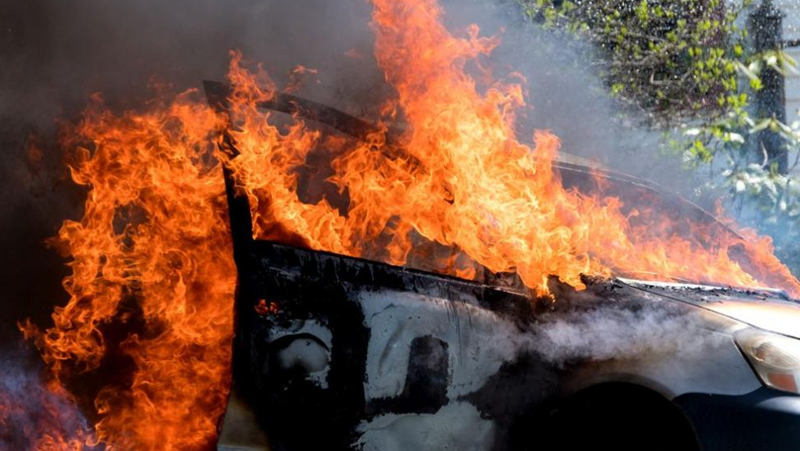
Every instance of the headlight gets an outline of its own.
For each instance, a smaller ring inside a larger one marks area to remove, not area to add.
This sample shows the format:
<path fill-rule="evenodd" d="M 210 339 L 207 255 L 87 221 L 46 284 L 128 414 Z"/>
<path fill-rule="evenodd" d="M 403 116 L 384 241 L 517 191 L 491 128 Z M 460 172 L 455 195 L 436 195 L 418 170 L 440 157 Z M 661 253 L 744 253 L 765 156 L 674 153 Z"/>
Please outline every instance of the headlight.
<path fill-rule="evenodd" d="M 764 385 L 776 389 L 799 394 L 798 385 L 800 385 L 800 340 L 756 329 L 749 328 L 735 334 L 736 341 L 758 375 Z"/>

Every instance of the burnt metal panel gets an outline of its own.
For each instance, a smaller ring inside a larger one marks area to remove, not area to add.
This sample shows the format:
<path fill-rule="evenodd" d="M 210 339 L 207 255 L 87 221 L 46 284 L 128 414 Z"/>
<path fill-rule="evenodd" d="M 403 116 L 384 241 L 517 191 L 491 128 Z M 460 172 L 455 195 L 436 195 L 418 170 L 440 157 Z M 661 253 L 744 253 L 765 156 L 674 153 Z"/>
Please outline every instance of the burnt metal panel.
<path fill-rule="evenodd" d="M 619 285 L 585 279 L 590 289 L 579 293 L 551 278 L 551 290 L 560 300 L 558 305 L 539 299 L 515 275 L 484 273 L 484 280 L 474 281 L 253 238 L 250 209 L 246 197 L 237 196 L 233 171 L 223 166 L 238 276 L 235 306 L 235 335 L 233 343 L 233 412 L 267 433 L 270 449 L 280 451 L 316 449 L 344 450 L 358 448 L 366 428 L 394 415 L 422 423 L 445 410 L 466 412 L 465 418 L 493 434 L 493 444 L 484 448 L 499 451 L 514 448 L 533 410 L 555 398 L 563 370 L 545 362 L 531 350 L 510 352 L 494 374 L 488 373 L 468 394 L 452 395 L 453 366 L 463 359 L 460 338 L 471 333 L 471 313 L 502 323 L 505 331 L 522 334 L 530 333 L 542 309 L 592 308 L 599 302 L 620 302 L 626 298 Z M 390 346 L 409 346 L 402 389 L 390 396 L 372 399 L 367 396 L 369 346 L 376 336 L 373 319 L 365 316 L 364 294 L 416 294 L 402 302 L 446 305 L 457 332 L 453 342 L 424 332 L 406 342 L 391 342 Z M 361 139 L 378 130 L 373 125 L 323 105 L 280 93 L 259 106 L 318 121 Z M 565 185 L 583 189 L 599 171 L 555 161 Z M 219 114 L 228 114 L 229 84 L 205 82 L 209 103 Z M 658 192 L 653 186 L 626 176 L 605 173 L 599 174 L 643 191 Z M 238 153 L 230 133 L 223 129 L 219 149 L 233 159 Z M 230 439 L 229 449 L 236 447 L 235 437 Z M 701 216 L 708 214 L 696 208 L 692 211 Z"/>
<path fill-rule="evenodd" d="M 256 422 L 248 427 L 266 431 L 272 450 L 352 449 L 359 438 L 358 426 L 367 419 L 386 413 L 434 413 L 448 402 L 446 395 L 449 372 L 449 344 L 435 337 L 418 337 L 412 340 L 405 389 L 397 398 L 366 401 L 365 396 L 367 353 L 371 332 L 357 297 L 359 293 L 380 291 L 417 293 L 454 304 L 465 303 L 495 312 L 511 323 L 525 324 L 534 317 L 530 291 L 511 276 L 489 275 L 492 285 L 272 242 L 253 239 L 251 217 L 247 199 L 236 195 L 234 173 L 224 166 L 235 261 L 238 273 L 235 307 L 235 331 L 233 357 L 234 412 L 226 420 L 239 416 Z M 323 106 L 279 93 L 267 107 L 321 121 L 356 137 L 375 131 L 369 124 Z M 321 374 L 309 374 L 313 366 L 286 362 L 287 349 L 297 344 L 310 346 L 325 356 L 327 370 Z M 221 114 L 227 114 L 229 85 L 205 83 L 210 104 Z M 222 131 L 221 150 L 231 158 L 239 154 L 229 133 Z M 304 329 L 309 323 L 330 333 L 330 343 L 324 343 Z M 228 434 L 222 434 L 229 448 L 237 446 L 228 428 Z"/>

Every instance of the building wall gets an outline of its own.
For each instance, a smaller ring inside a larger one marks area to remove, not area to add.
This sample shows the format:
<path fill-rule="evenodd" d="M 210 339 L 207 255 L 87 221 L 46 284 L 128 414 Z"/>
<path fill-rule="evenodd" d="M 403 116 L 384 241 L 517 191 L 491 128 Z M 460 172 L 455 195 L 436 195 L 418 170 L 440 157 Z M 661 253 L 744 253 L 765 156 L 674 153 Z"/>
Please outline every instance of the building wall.
<path fill-rule="evenodd" d="M 784 13 L 783 26 L 783 36 L 784 40 L 793 40 L 800 39 L 800 0 L 773 0 L 774 4 Z M 796 121 L 800 121 L 800 79 L 800 75 L 796 74 L 790 73 L 786 80 L 786 97 L 787 123 L 791 124 Z M 790 152 L 789 157 L 789 161 L 790 173 L 800 177 L 800 164 L 795 165 L 795 162 L 800 161 L 799 156 L 796 152 Z M 787 53 L 793 58 L 800 63 L 800 47 L 787 48 Z M 797 69 L 800 70 L 800 65 Z"/>
<path fill-rule="evenodd" d="M 783 39 L 788 40 L 800 40 L 800 0 L 776 0 L 776 4 L 785 14 L 783 21 Z M 786 80 L 786 102 L 787 122 L 791 124 L 800 120 L 800 74 L 789 74 Z M 771 231 L 777 242 L 784 247 L 781 258 L 788 264 L 795 276 L 800 276 L 797 264 L 796 246 L 794 246 L 785 239 L 781 240 L 781 236 L 785 236 L 786 228 L 792 227 L 795 222 L 783 222 L 783 226 L 774 227 Z M 793 152 L 789 151 L 788 159 L 790 174 L 796 177 L 800 176 L 800 164 L 797 164 L 800 159 L 797 151 Z M 799 64 L 796 70 L 800 71 L 800 46 L 786 49 L 787 53 Z M 787 251 L 787 249 L 794 249 L 794 251 Z"/>
<path fill-rule="evenodd" d="M 775 0 L 775 5 L 785 13 L 784 22 L 784 39 L 789 40 L 795 40 L 800 39 L 800 0 Z M 790 74 L 786 81 L 787 115 L 787 119 L 790 124 L 795 121 L 800 120 L 798 113 L 798 109 L 800 109 L 800 75 L 794 74 Z M 800 63 L 800 47 L 794 47 L 786 50 L 796 60 Z"/>

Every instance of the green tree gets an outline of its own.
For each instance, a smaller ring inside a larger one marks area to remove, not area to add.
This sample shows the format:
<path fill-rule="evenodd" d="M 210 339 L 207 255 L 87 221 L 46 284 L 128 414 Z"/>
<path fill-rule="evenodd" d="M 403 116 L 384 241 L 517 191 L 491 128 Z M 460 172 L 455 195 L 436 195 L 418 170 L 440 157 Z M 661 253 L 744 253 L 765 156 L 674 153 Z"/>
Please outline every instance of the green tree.
<path fill-rule="evenodd" d="M 703 190 L 726 190 L 735 207 L 750 224 L 773 235 L 781 258 L 800 275 L 800 178 L 780 172 L 754 138 L 765 129 L 781 135 L 787 152 L 800 152 L 800 123 L 786 124 L 773 117 L 758 117 L 753 98 L 763 88 L 762 77 L 769 68 L 783 74 L 796 70 L 797 63 L 779 48 L 760 52 L 754 50 L 747 28 L 751 0 L 732 1 L 712 0 L 519 0 L 530 20 L 566 38 L 593 44 L 583 56 L 595 66 L 598 74 L 621 105 L 626 119 L 664 132 L 664 150 L 677 154 L 686 165 L 697 168 L 704 166 L 712 170 Z"/>

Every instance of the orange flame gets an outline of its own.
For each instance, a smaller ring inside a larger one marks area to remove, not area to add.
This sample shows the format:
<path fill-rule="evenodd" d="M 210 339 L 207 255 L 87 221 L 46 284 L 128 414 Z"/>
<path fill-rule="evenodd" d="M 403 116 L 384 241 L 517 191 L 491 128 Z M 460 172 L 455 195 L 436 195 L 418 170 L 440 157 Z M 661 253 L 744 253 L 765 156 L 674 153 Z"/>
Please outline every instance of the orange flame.
<path fill-rule="evenodd" d="M 572 285 L 581 286 L 580 274 L 647 273 L 653 277 L 741 285 L 776 285 L 800 294 L 800 284 L 773 255 L 770 240 L 749 235 L 746 241 L 702 224 L 690 224 L 691 233 L 675 233 L 675 222 L 664 215 L 650 215 L 650 224 L 633 226 L 618 198 L 593 196 L 563 188 L 551 166 L 557 155 L 560 140 L 548 132 L 536 132 L 534 149 L 520 142 L 514 134 L 514 109 L 524 104 L 521 84 L 494 82 L 482 88 L 470 74 L 469 63 L 486 78 L 487 72 L 477 61 L 500 42 L 495 38 L 479 38 L 476 25 L 469 28 L 464 38 L 455 37 L 441 24 L 442 11 L 434 0 L 374 1 L 373 26 L 376 36 L 375 56 L 389 83 L 395 87 L 398 96 L 387 104 L 389 121 L 401 110 L 409 126 L 400 141 L 408 159 L 392 158 L 385 133 L 376 134 L 367 143 L 355 144 L 330 164 L 336 173 L 330 180 L 349 195 L 349 207 L 345 216 L 325 201 L 311 205 L 300 200 L 294 173 L 321 137 L 298 120 L 286 135 L 273 126 L 263 125 L 266 115 L 257 110 L 255 102 L 271 95 L 254 84 L 249 74 L 241 70 L 235 56 L 230 77 L 239 87 L 231 110 L 240 128 L 232 134 L 243 154 L 231 163 L 252 203 L 256 238 L 276 239 L 275 227 L 300 237 L 309 247 L 351 255 L 375 257 L 396 264 L 405 264 L 418 250 L 416 235 L 460 251 L 437 264 L 440 269 L 449 267 L 448 262 L 461 261 L 451 272 L 464 276 L 475 272 L 469 259 L 495 272 L 516 271 L 527 285 L 546 293 L 546 278 L 553 273 Z M 746 271 L 728 252 L 745 246 L 753 266 Z M 381 249 L 370 248 L 380 242 Z"/>
<path fill-rule="evenodd" d="M 229 76 L 236 89 L 230 99 L 231 134 L 241 155 L 228 162 L 252 208 L 254 235 L 348 255 L 380 259 L 397 265 L 426 260 L 441 271 L 472 278 L 481 265 L 493 272 L 516 271 L 527 285 L 544 294 L 548 275 L 554 274 L 579 287 L 581 274 L 651 273 L 663 279 L 709 280 L 736 285 L 769 284 L 800 293 L 800 284 L 774 256 L 769 240 L 747 232 L 744 240 L 697 223 L 675 228 L 676 222 L 647 210 L 624 213 L 622 200 L 565 189 L 553 167 L 560 140 L 548 132 L 536 132 L 533 148 L 518 140 L 514 132 L 515 109 L 525 104 L 521 84 L 494 82 L 479 60 L 500 43 L 496 38 L 481 37 L 475 25 L 462 37 L 453 36 L 441 23 L 442 10 L 434 0 L 375 0 L 372 26 L 376 35 L 375 55 L 397 97 L 384 100 L 385 123 L 363 143 L 325 136 L 296 117 L 286 127 L 256 107 L 257 102 L 273 97 L 276 88 L 263 71 L 252 74 L 241 67 L 241 55 L 233 53 Z M 216 419 L 222 411 L 228 383 L 235 271 L 227 223 L 223 182 L 214 137 L 228 123 L 214 114 L 192 90 L 170 101 L 152 102 L 145 111 L 114 115 L 96 97 L 67 145 L 75 149 L 71 166 L 72 180 L 89 188 L 83 219 L 65 222 L 56 241 L 71 258 L 72 275 L 63 282 L 71 301 L 55 310 L 53 327 L 42 333 L 28 323 L 22 330 L 36 340 L 57 384 L 69 387 L 86 374 L 95 374 L 103 387 L 93 394 L 95 438 L 110 450 L 191 450 L 208 448 L 214 440 Z M 324 199 L 312 204 L 300 199 L 298 170 L 317 146 L 335 148 L 338 155 L 330 164 L 332 182 L 347 199 L 346 211 Z M 113 362 L 126 364 L 122 376 L 107 381 L 97 374 Z M 402 115 L 408 125 L 398 139 L 389 139 L 389 124 Z M 747 271 L 733 257 L 743 249 L 750 257 Z"/>
<path fill-rule="evenodd" d="M 223 180 L 213 153 L 217 118 L 196 93 L 187 92 L 168 104 L 151 104 L 148 112 L 114 116 L 97 97 L 67 144 L 77 146 L 70 169 L 74 182 L 90 187 L 82 220 L 64 222 L 56 242 L 72 259 L 72 273 L 63 283 L 71 298 L 65 307 L 57 307 L 53 315 L 54 326 L 41 334 L 28 324 L 22 330 L 34 336 L 56 379 L 68 385 L 101 367 L 111 352 L 123 354 L 129 379 L 102 386 L 94 398 L 97 440 L 111 445 L 106 449 L 151 449 L 174 450 L 201 449 L 213 442 L 217 418 L 224 407 L 228 379 L 235 272 L 227 224 Z M 111 350 L 108 337 L 126 331 Z"/>

